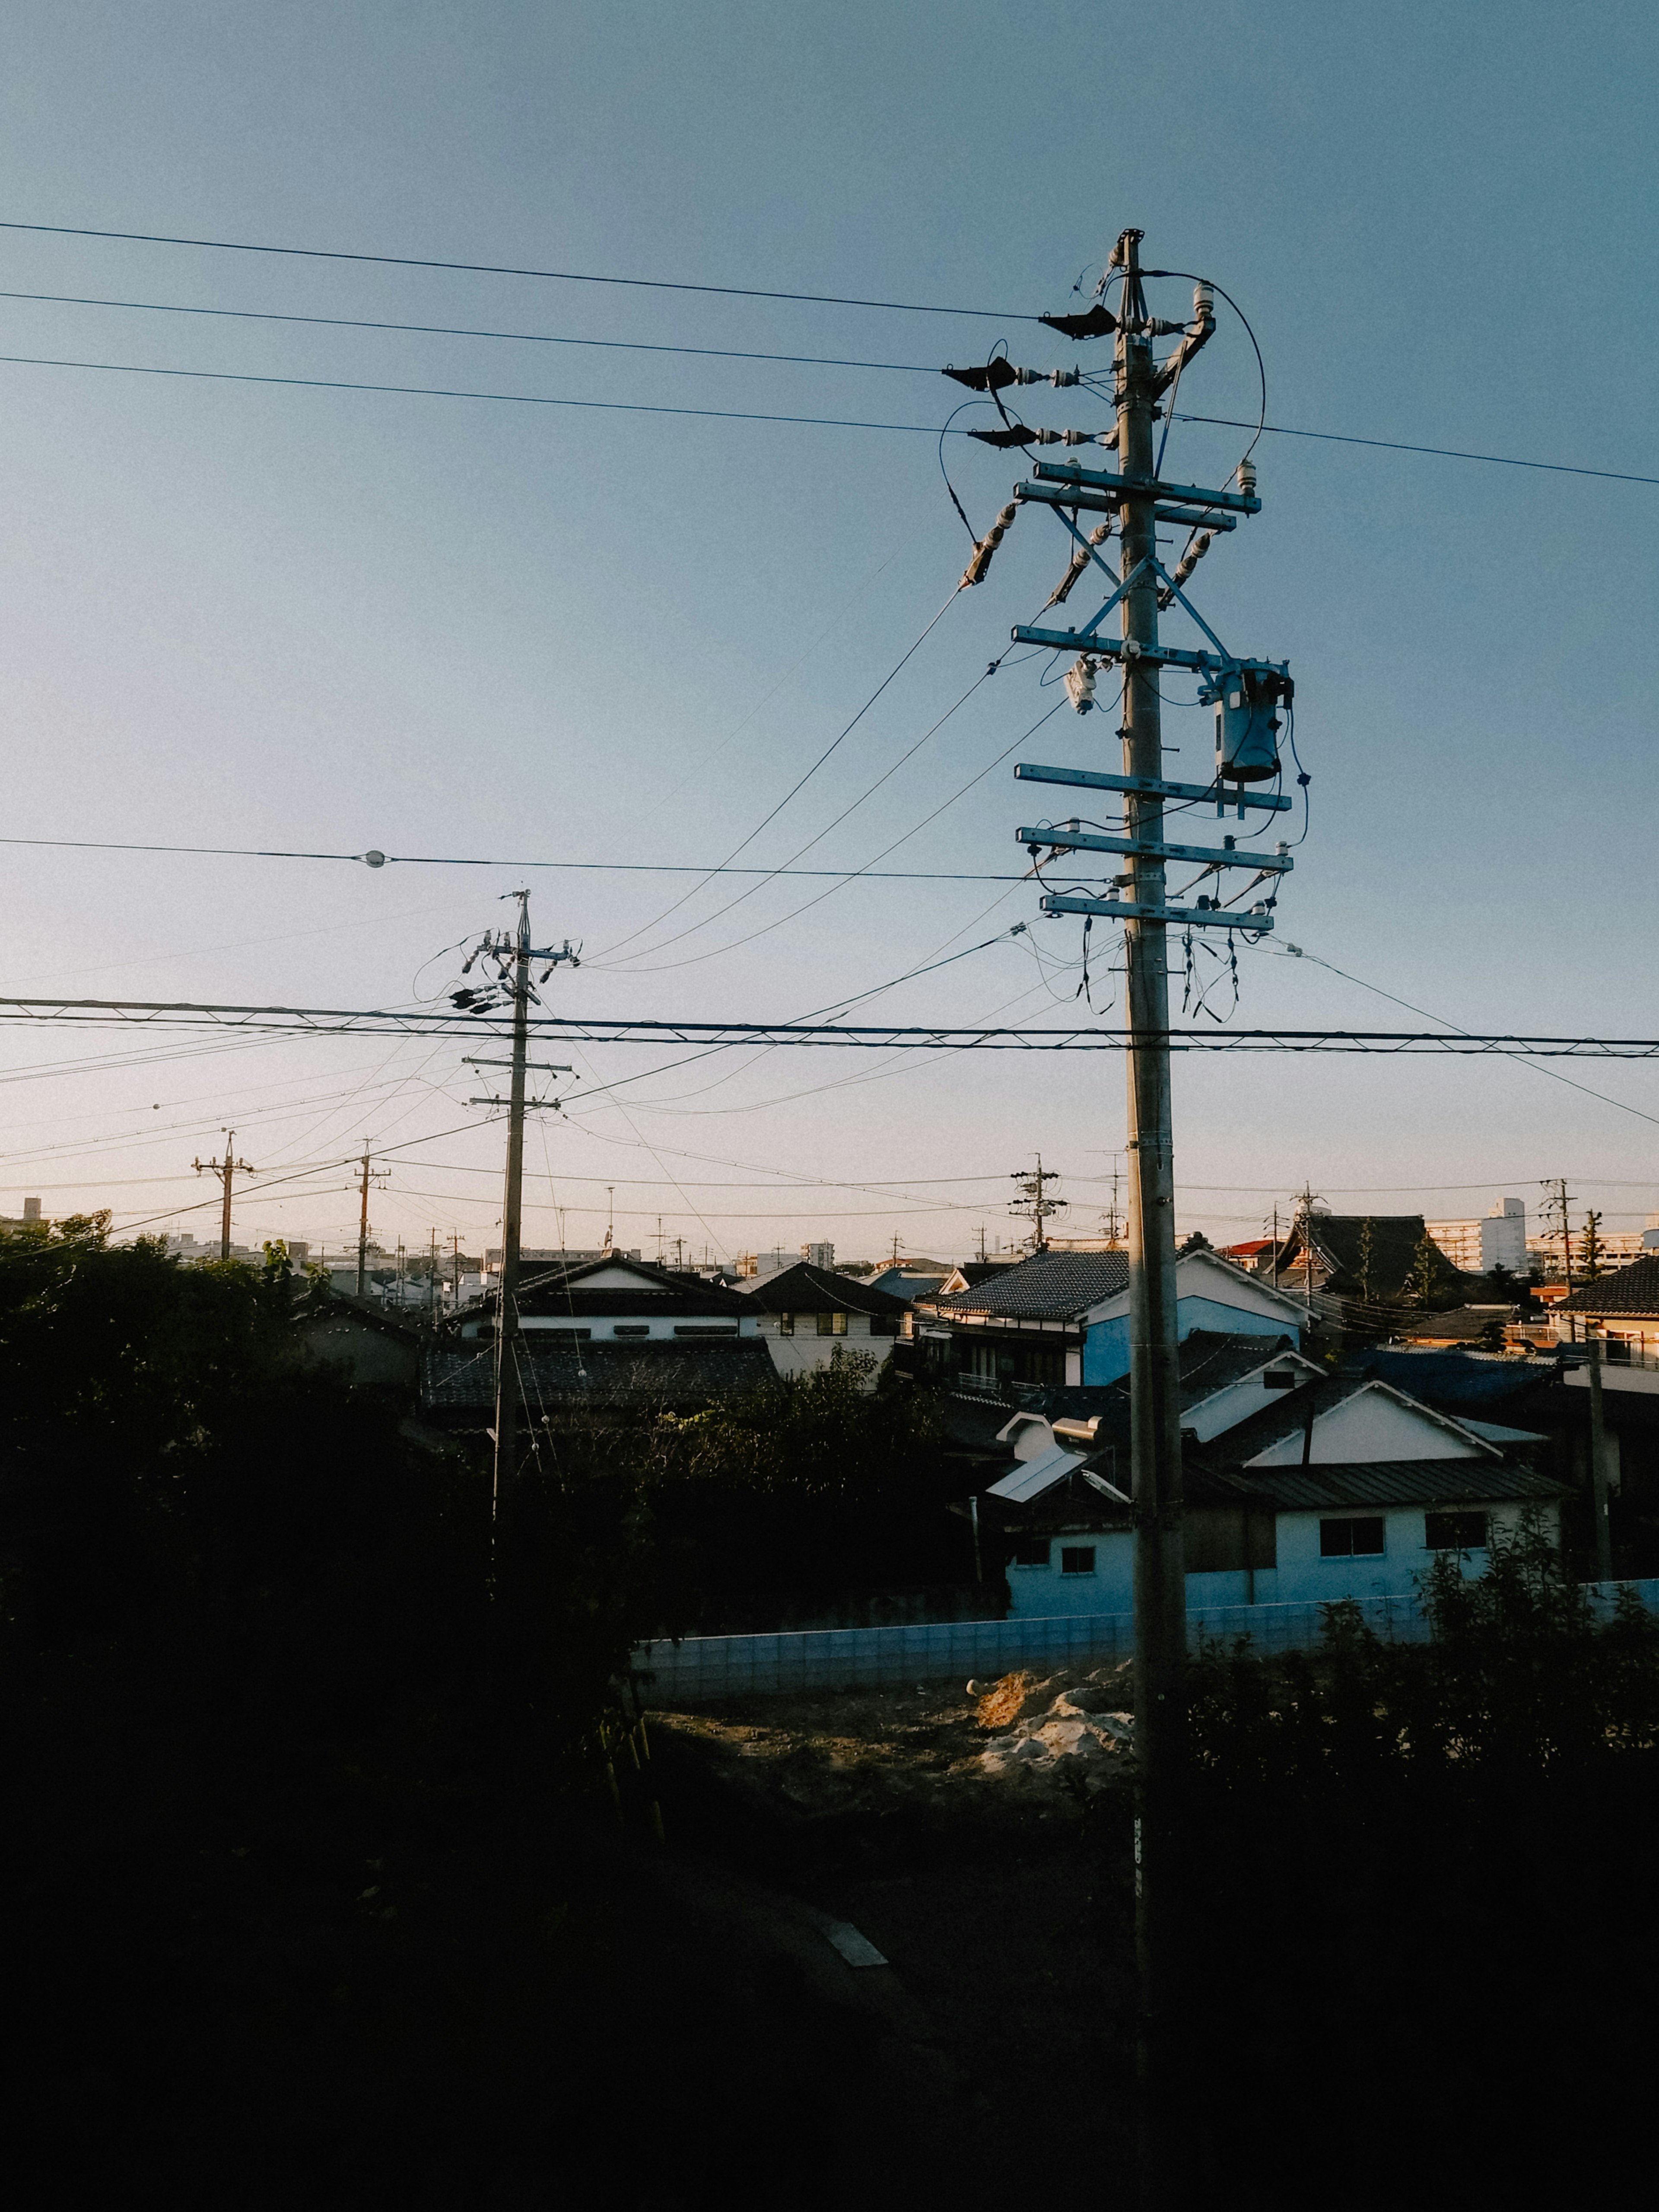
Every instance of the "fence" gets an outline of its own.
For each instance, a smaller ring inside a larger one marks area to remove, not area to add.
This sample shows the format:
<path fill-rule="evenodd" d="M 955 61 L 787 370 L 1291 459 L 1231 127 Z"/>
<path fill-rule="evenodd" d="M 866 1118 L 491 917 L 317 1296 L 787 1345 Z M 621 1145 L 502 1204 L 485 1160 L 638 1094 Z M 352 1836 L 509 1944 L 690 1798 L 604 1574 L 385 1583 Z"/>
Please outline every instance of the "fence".
<path fill-rule="evenodd" d="M 1018 1668 L 1089 1670 L 1127 1660 L 1133 1654 L 1133 1614 L 1120 1613 L 701 1638 L 642 1645 L 633 1656 L 642 1701 L 664 1710 L 735 1697 L 890 1686 L 931 1680 L 993 1678 Z M 1314 1647 L 1322 1637 L 1326 1607 L 1320 1601 L 1193 1608 L 1188 1617 L 1189 1641 L 1249 1639 L 1252 1649 L 1266 1655 Z M 1361 1617 L 1379 1638 L 1394 1642 L 1425 1642 L 1428 1625 L 1414 1597 L 1392 1596 L 1357 1601 Z M 1586 1586 L 1586 1594 L 1599 1616 L 1611 1619 L 1620 1588 L 1633 1591 L 1649 1611 L 1659 1613 L 1659 1580 Z"/>

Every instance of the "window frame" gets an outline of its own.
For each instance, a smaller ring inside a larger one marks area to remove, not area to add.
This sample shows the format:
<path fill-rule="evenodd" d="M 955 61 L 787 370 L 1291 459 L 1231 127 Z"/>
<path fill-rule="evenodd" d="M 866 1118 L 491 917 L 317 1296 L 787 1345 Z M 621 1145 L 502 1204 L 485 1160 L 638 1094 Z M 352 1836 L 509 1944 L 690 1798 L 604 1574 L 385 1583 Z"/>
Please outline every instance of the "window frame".
<path fill-rule="evenodd" d="M 779 1336 L 793 1338 L 795 1331 L 795 1314 L 792 1311 L 781 1311 L 778 1316 Z"/>
<path fill-rule="evenodd" d="M 1052 1566 L 1052 1539 L 1030 1538 L 1014 1539 L 1009 1565 L 1029 1570 L 1049 1570 Z M 1021 1555 L 1034 1555 L 1040 1552 L 1042 1557 Z"/>
<path fill-rule="evenodd" d="M 1488 1510 L 1474 1509 L 1449 1510 L 1443 1509 L 1425 1513 L 1425 1548 L 1436 1553 L 1469 1553 L 1490 1550 L 1491 1516 Z M 1467 1531 L 1455 1540 L 1436 1541 L 1433 1532 L 1435 1523 L 1441 1523 L 1443 1534 L 1446 1523 L 1480 1523 L 1480 1533 L 1479 1541 L 1466 1540 Z"/>
<path fill-rule="evenodd" d="M 1097 1546 L 1061 1546 L 1060 1572 L 1062 1577 L 1092 1577 L 1097 1574 Z"/>
<path fill-rule="evenodd" d="M 1385 1515 L 1346 1515 L 1321 1517 L 1319 1526 L 1320 1536 L 1320 1555 L 1322 1559 L 1375 1559 L 1387 1556 L 1387 1520 Z M 1354 1540 L 1357 1531 L 1374 1528 L 1380 1532 L 1381 1540 L 1375 1547 L 1358 1548 Z M 1340 1549 L 1328 1541 L 1327 1530 L 1344 1529 L 1349 1532 L 1349 1541 Z"/>

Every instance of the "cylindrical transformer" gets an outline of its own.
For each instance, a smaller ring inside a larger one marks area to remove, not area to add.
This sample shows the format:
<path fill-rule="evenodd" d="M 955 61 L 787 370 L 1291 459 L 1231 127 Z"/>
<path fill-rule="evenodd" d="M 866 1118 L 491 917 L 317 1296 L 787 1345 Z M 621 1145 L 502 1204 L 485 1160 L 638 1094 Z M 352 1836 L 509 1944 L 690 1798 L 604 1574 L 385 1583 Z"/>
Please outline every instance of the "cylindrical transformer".
<path fill-rule="evenodd" d="M 1216 704 L 1216 774 L 1218 780 L 1244 783 L 1269 780 L 1280 770 L 1277 736 L 1280 725 L 1276 709 L 1285 689 L 1285 679 L 1275 671 L 1237 667 L 1226 671 Z"/>

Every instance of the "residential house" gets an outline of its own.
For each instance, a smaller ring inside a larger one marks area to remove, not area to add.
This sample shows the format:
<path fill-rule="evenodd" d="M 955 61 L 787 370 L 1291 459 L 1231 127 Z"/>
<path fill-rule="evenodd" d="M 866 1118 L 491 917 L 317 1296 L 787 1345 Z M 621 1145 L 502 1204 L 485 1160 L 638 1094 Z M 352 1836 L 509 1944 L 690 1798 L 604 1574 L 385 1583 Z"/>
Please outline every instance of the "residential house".
<path fill-rule="evenodd" d="M 1583 1343 L 1592 1330 L 1602 1340 L 1606 1360 L 1628 1364 L 1651 1356 L 1659 1363 L 1659 1255 L 1649 1255 L 1578 1288 L 1553 1303 L 1551 1315 L 1558 1342 Z"/>
<path fill-rule="evenodd" d="M 519 1295 L 523 1397 L 532 1413 L 583 1409 L 605 1414 L 691 1408 L 772 1380 L 776 1370 L 761 1334 L 761 1311 L 746 1296 L 685 1273 L 610 1254 L 589 1262 L 529 1273 Z M 484 1425 L 493 1405 L 497 1296 L 495 1291 L 439 1328 L 422 1359 L 422 1403 L 429 1418 L 461 1427 Z"/>
<path fill-rule="evenodd" d="M 942 1382 L 994 1394 L 1002 1386 L 1104 1386 L 1118 1382 L 1129 1368 L 1128 1258 L 1121 1250 L 1088 1254 L 1041 1251 L 969 1288 L 917 1298 L 915 1334 L 926 1370 Z M 1299 1302 L 1206 1249 L 1184 1254 L 1176 1261 L 1177 1336 L 1183 1340 L 1197 1330 L 1274 1337 L 1299 1332 L 1307 1316 Z"/>
<path fill-rule="evenodd" d="M 872 1354 L 878 1363 L 885 1363 L 910 1311 L 907 1301 L 856 1279 L 803 1261 L 782 1271 L 758 1277 L 741 1293 L 746 1304 L 759 1313 L 760 1331 L 780 1375 L 829 1366 L 838 1347 Z"/>
<path fill-rule="evenodd" d="M 346 1294 L 323 1283 L 307 1292 L 295 1315 L 297 1334 L 308 1358 L 344 1367 L 354 1382 L 395 1386 L 413 1394 L 419 1378 L 422 1333 L 416 1326 L 389 1313 L 380 1303 Z"/>
<path fill-rule="evenodd" d="M 1494 1526 L 1513 1530 L 1530 1513 L 1558 1540 L 1564 1484 L 1528 1464 L 1529 1451 L 1547 1441 L 1540 1432 L 1455 1419 L 1364 1373 L 1326 1376 L 1291 1356 L 1267 1367 L 1255 1392 L 1237 1392 L 1228 1410 L 1255 1405 L 1203 1439 L 1188 1427 L 1183 1451 L 1188 1601 L 1195 1606 L 1413 1595 L 1421 1573 L 1439 1553 L 1463 1554 L 1469 1571 L 1483 1571 Z M 1051 1449 L 1019 1463 L 976 1498 L 978 1527 L 1004 1551 L 1014 1617 L 1132 1610 L 1133 1530 L 1121 1449 L 1061 1419 Z"/>

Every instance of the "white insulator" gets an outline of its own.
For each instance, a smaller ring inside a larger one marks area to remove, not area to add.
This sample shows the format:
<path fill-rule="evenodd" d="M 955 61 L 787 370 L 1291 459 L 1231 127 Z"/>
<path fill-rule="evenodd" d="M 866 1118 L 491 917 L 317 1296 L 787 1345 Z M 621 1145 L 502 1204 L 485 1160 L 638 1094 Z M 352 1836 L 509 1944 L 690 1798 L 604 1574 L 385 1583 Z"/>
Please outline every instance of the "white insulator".
<path fill-rule="evenodd" d="M 1214 295 L 1212 287 L 1207 283 L 1200 282 L 1195 284 L 1193 300 L 1194 320 L 1200 322 L 1206 321 L 1212 317 Z"/>
<path fill-rule="evenodd" d="M 1245 458 L 1238 465 L 1236 475 L 1239 490 L 1246 498 L 1255 495 L 1257 480 L 1256 471 L 1253 461 Z"/>

